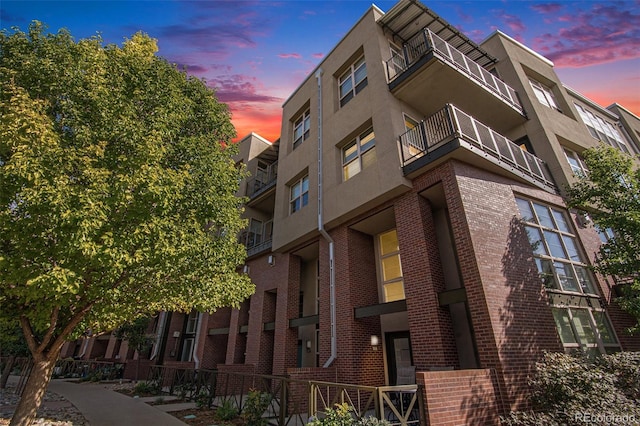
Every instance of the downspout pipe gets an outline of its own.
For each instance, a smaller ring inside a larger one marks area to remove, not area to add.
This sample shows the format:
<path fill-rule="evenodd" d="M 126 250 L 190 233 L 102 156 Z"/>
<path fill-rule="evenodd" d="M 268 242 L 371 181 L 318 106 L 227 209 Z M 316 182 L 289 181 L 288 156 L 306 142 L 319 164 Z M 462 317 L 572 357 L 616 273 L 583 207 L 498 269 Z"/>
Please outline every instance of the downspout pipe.
<path fill-rule="evenodd" d="M 155 342 L 150 360 L 154 360 L 158 355 L 160 351 L 163 341 L 164 332 L 167 315 L 166 310 L 159 313 L 159 317 Z"/>
<path fill-rule="evenodd" d="M 198 313 L 198 320 L 195 334 L 195 338 L 193 352 L 193 358 L 195 365 L 196 370 L 200 368 L 201 361 L 198 355 L 199 344 L 201 339 L 200 338 L 200 334 L 203 321 L 204 317 L 204 313 Z"/>
<path fill-rule="evenodd" d="M 324 228 L 323 207 L 323 143 L 322 122 L 323 118 L 322 111 L 322 77 L 323 71 L 320 67 L 315 74 L 317 80 L 318 94 L 318 191 L 318 231 L 329 244 L 329 266 L 330 288 L 330 312 L 331 354 L 323 366 L 323 368 L 327 368 L 331 366 L 337 357 L 336 312 L 335 278 L 334 257 L 334 241 Z"/>

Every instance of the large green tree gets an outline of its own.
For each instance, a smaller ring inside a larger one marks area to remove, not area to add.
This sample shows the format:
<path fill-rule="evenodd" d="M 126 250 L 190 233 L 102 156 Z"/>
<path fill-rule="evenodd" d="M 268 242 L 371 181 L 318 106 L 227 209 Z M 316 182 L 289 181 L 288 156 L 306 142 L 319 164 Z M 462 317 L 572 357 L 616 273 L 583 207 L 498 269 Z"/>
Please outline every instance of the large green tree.
<path fill-rule="evenodd" d="M 623 295 L 617 299 L 623 308 L 636 318 L 636 324 L 631 331 L 640 332 L 640 256 L 640 170 L 638 166 L 638 157 L 632 157 L 605 144 L 582 152 L 589 173 L 581 177 L 568 189 L 569 205 L 587 212 L 600 231 L 606 233 L 611 230 L 608 241 L 601 246 L 596 260 L 595 269 L 602 274 L 614 276 L 622 285 Z"/>
<path fill-rule="evenodd" d="M 235 237 L 244 225 L 240 217 L 242 200 L 235 196 L 241 174 L 232 160 L 235 151 L 230 139 L 235 136 L 227 106 L 218 102 L 214 92 L 201 80 L 191 77 L 156 55 L 156 41 L 139 33 L 119 45 L 105 45 L 99 36 L 76 41 L 65 29 L 50 35 L 39 22 L 34 22 L 26 33 L 16 28 L 0 33 L 0 317 L 18 319 L 35 364 L 10 425 L 28 425 L 35 416 L 63 343 L 90 329 L 94 334 L 113 329 L 125 322 L 160 311 L 212 311 L 221 306 L 236 306 L 255 290 L 249 279 L 235 270 L 247 255 Z"/>

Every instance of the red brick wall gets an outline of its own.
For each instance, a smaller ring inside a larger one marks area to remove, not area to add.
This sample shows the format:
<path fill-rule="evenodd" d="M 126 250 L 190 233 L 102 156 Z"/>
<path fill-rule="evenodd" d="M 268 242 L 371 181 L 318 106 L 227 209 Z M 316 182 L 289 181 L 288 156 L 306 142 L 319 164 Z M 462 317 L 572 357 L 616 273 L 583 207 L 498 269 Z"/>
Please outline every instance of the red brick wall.
<path fill-rule="evenodd" d="M 287 370 L 288 377 L 294 381 L 290 384 L 290 403 L 294 408 L 296 413 L 308 413 L 309 403 L 309 385 L 306 383 L 296 383 L 295 381 L 318 381 L 335 383 L 340 381 L 337 369 L 332 367 L 326 368 L 318 367 L 316 368 L 291 368 Z"/>
<path fill-rule="evenodd" d="M 480 369 L 478 370 L 466 370 L 427 372 L 417 372 L 417 383 L 424 386 L 425 406 L 429 424 L 442 426 L 467 425 L 499 425 L 499 392 L 496 384 L 495 375 L 490 369 Z"/>
<path fill-rule="evenodd" d="M 242 393 L 246 393 L 251 389 L 256 387 L 255 381 L 252 375 L 256 373 L 254 365 L 248 364 L 219 364 L 216 385 L 216 395 L 236 395 Z M 234 373 L 241 373 L 239 374 L 232 374 Z"/>

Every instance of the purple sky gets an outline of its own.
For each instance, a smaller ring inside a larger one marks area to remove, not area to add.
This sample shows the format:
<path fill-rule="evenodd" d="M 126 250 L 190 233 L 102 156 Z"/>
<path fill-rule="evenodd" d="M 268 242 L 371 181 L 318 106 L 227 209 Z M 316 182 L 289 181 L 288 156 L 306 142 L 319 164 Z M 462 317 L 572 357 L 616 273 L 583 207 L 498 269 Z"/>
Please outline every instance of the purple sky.
<path fill-rule="evenodd" d="M 0 4 L 0 28 L 7 29 L 15 25 L 24 31 L 32 20 L 42 20 L 53 32 L 65 26 L 76 39 L 88 37 L 99 32 L 106 42 L 120 43 L 137 31 L 143 31 L 158 40 L 160 55 L 173 62 L 186 66 L 189 72 L 203 78 L 217 90 L 218 99 L 229 105 L 239 138 L 253 131 L 272 141 L 279 137 L 282 103 L 374 2 L 382 11 L 388 11 L 396 1 L 221 1 L 57 1 L 3 0 Z M 538 1 L 422 1 L 429 7 L 478 43 L 498 28 L 553 61 L 557 72 L 564 83 L 603 106 L 616 102 L 640 116 L 640 1 Z"/>

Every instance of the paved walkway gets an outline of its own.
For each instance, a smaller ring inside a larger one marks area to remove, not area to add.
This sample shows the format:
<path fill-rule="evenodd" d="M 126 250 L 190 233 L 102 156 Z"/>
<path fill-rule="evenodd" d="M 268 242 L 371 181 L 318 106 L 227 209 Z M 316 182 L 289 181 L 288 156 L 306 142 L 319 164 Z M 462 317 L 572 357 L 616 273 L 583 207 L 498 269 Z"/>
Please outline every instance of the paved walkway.
<path fill-rule="evenodd" d="M 184 423 L 171 415 L 145 403 L 138 398 L 133 398 L 97 385 L 85 385 L 59 380 L 51 380 L 48 390 L 62 396 L 73 404 L 85 417 L 91 426 L 145 426 L 150 425 L 173 426 L 184 426 Z"/>

